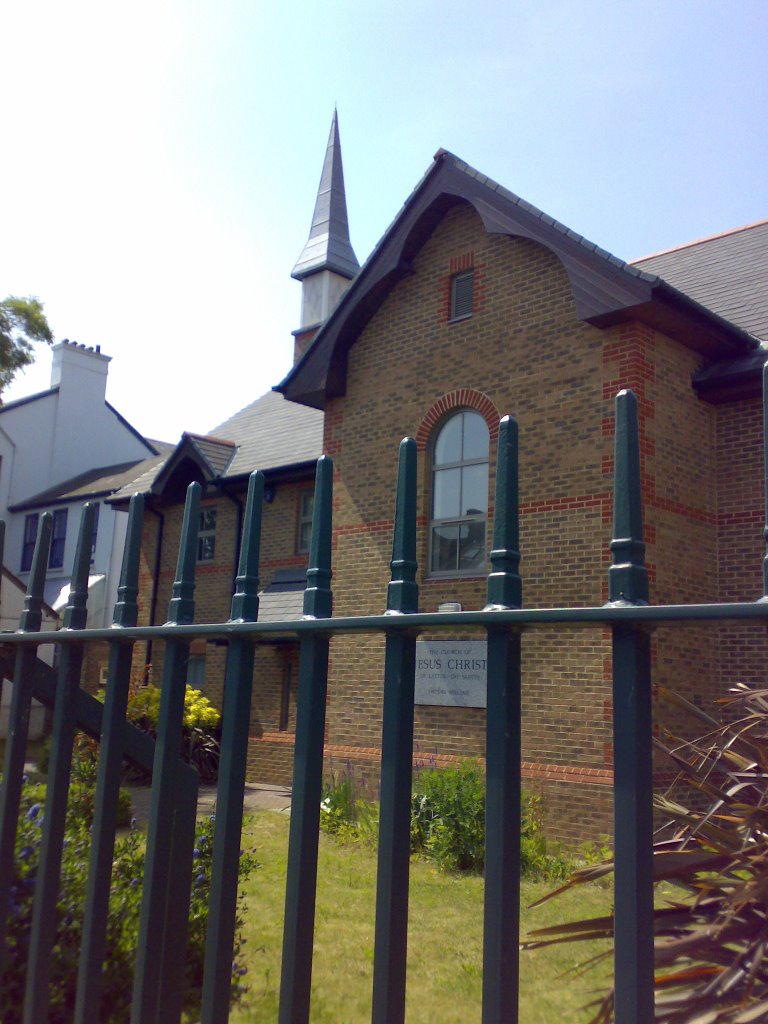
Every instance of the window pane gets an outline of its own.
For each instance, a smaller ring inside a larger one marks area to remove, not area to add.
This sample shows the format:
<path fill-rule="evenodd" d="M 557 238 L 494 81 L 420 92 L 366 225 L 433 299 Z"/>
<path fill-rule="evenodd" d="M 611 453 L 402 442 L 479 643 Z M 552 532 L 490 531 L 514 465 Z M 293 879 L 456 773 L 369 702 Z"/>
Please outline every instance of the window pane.
<path fill-rule="evenodd" d="M 432 539 L 432 564 L 431 568 L 432 572 L 449 571 L 455 571 L 457 566 L 457 549 L 459 537 L 459 527 L 452 525 L 447 526 L 441 526 L 433 528 Z"/>
<path fill-rule="evenodd" d="M 56 509 L 53 514 L 52 536 L 49 560 L 49 568 L 63 568 L 68 509 Z"/>
<path fill-rule="evenodd" d="M 205 684 L 205 655 L 191 655 L 188 660 L 187 675 L 186 681 L 189 686 L 196 689 L 203 689 Z"/>
<path fill-rule="evenodd" d="M 91 549 L 91 562 L 93 562 L 95 557 L 96 548 L 98 533 L 100 503 L 96 503 L 94 506 L 94 512 L 93 527 Z"/>
<path fill-rule="evenodd" d="M 445 519 L 457 517 L 460 513 L 460 506 L 461 468 L 437 470 L 434 475 L 434 500 L 433 519 Z"/>
<path fill-rule="evenodd" d="M 462 469 L 462 490 L 461 515 L 469 515 L 488 512 L 488 463 L 480 463 L 479 464 L 467 466 Z"/>
<path fill-rule="evenodd" d="M 31 569 L 35 544 L 37 536 L 39 519 L 39 514 L 35 513 L 25 517 L 24 536 L 20 571 L 25 572 Z"/>
<path fill-rule="evenodd" d="M 313 504 L 314 505 L 314 491 L 305 491 L 300 494 L 299 505 L 299 513 L 297 533 L 297 553 L 303 553 L 309 551 L 311 539 Z"/>
<path fill-rule="evenodd" d="M 199 536 L 198 541 L 198 561 L 209 561 L 214 559 L 215 551 L 215 536 L 209 534 Z"/>
<path fill-rule="evenodd" d="M 434 461 L 435 466 L 461 461 L 461 430 L 462 416 L 458 415 L 451 418 L 441 429 L 435 446 Z"/>
<path fill-rule="evenodd" d="M 480 459 L 487 459 L 489 450 L 489 432 L 485 421 L 482 416 L 474 412 L 464 412 L 463 460 Z"/>
<path fill-rule="evenodd" d="M 200 530 L 202 531 L 215 530 L 216 524 L 216 508 L 208 508 L 202 510 L 200 513 Z"/>
<path fill-rule="evenodd" d="M 460 570 L 483 569 L 485 562 L 485 542 L 486 524 L 484 520 L 464 524 L 460 527 L 459 548 L 459 561 L 458 566 Z"/>
<path fill-rule="evenodd" d="M 300 553 L 309 551 L 311 536 L 311 521 L 300 523 L 299 542 L 299 551 Z"/>

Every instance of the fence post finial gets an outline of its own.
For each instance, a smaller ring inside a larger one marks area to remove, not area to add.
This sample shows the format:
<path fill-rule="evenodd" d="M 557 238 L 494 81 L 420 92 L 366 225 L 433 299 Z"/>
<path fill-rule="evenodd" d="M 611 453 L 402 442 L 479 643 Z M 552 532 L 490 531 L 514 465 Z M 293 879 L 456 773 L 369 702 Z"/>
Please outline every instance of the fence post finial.
<path fill-rule="evenodd" d="M 168 621 L 177 624 L 191 624 L 194 617 L 194 596 L 200 512 L 201 485 L 195 481 L 188 486 L 184 512 L 176 573 L 168 609 Z"/>
<path fill-rule="evenodd" d="M 120 579 L 117 591 L 117 601 L 114 608 L 113 625 L 128 627 L 135 626 L 138 620 L 138 581 L 144 508 L 144 496 L 136 492 L 130 499 L 128 518 L 127 536 L 121 569 Z"/>
<path fill-rule="evenodd" d="M 418 611 L 418 585 L 415 578 L 417 569 L 416 552 L 416 487 L 417 453 L 416 443 L 413 438 L 407 437 L 400 442 L 397 484 L 395 518 L 391 564 L 391 579 L 387 592 L 387 613 L 410 613 Z"/>
<path fill-rule="evenodd" d="M 62 624 L 64 629 L 82 629 L 86 627 L 87 613 L 88 582 L 92 551 L 95 510 L 93 503 L 89 502 L 83 507 L 74 561 L 69 597 L 65 610 Z"/>
<path fill-rule="evenodd" d="M 518 608 L 522 606 L 522 581 L 520 576 L 519 525 L 518 440 L 518 426 L 516 420 L 506 415 L 501 420 L 499 426 L 494 509 L 493 548 L 490 555 L 492 569 L 487 581 L 487 609 Z"/>
<path fill-rule="evenodd" d="M 20 618 L 20 630 L 26 632 L 35 632 L 40 630 L 42 619 L 42 602 L 52 534 L 52 515 L 49 511 L 41 515 L 24 603 L 24 609 Z"/>
<path fill-rule="evenodd" d="M 264 474 L 255 470 L 249 477 L 245 516 L 239 562 L 234 595 L 232 599 L 230 621 L 256 621 L 258 617 L 259 601 L 258 595 L 261 527 L 264 489 Z"/>
<path fill-rule="evenodd" d="M 331 577 L 333 464 L 330 457 L 324 455 L 318 460 L 316 473 L 309 561 L 307 572 L 307 585 L 304 595 L 303 612 L 306 617 L 317 618 L 329 618 L 332 613 L 332 592 L 330 587 Z"/>
<path fill-rule="evenodd" d="M 615 404 L 615 450 L 614 473 L 613 532 L 611 543 L 612 563 L 609 569 L 609 603 L 635 604 L 647 604 L 649 595 L 647 570 L 644 563 L 645 547 L 643 536 L 638 414 L 637 398 L 631 390 L 622 390 L 617 394 Z"/>

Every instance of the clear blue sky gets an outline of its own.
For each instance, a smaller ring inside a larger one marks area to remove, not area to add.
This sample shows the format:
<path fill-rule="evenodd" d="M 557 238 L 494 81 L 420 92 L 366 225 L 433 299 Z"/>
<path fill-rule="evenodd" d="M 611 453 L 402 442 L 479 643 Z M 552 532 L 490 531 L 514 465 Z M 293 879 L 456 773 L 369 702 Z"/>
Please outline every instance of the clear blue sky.
<path fill-rule="evenodd" d="M 300 286 L 288 276 L 308 233 L 333 106 L 338 105 L 352 241 L 362 263 L 441 146 L 451 150 L 475 167 L 622 258 L 629 259 L 768 216 L 768 0 L 475 0 L 415 0 L 387 5 L 348 0 L 141 0 L 119 5 L 103 0 L 29 0 L 4 6 L 0 15 L 3 158 L 0 167 L 0 294 L 35 294 L 44 302 L 56 336 L 95 346 L 113 357 L 107 397 L 139 430 L 175 442 L 182 430 L 207 431 L 276 383 L 291 365 L 292 329 L 299 325 Z M 50 355 L 43 349 L 36 367 L 14 383 L 5 400 L 48 387 Z"/>

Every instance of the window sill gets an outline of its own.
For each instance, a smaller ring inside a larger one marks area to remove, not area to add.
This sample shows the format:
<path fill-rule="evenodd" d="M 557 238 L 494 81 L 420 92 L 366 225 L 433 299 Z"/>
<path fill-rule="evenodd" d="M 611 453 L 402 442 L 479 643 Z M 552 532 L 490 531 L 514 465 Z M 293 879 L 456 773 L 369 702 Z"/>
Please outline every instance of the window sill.
<path fill-rule="evenodd" d="M 474 313 L 469 313 L 461 316 L 453 317 L 449 318 L 447 322 L 450 324 L 462 322 L 472 319 Z"/>
<path fill-rule="evenodd" d="M 469 571 L 454 571 L 442 573 L 431 573 L 424 578 L 424 583 L 439 582 L 454 580 L 486 580 L 488 573 L 485 571 L 478 571 L 473 570 Z"/>

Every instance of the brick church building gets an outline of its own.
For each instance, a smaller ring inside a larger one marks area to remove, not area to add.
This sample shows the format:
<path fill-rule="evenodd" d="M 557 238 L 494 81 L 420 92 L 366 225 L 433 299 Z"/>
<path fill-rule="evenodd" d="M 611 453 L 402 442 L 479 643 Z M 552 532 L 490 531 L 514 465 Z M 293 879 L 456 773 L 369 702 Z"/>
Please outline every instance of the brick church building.
<path fill-rule="evenodd" d="M 748 600 L 760 597 L 763 544 L 761 371 L 768 332 L 768 220 L 627 264 L 565 227 L 444 150 L 439 152 L 362 269 L 350 245 L 337 121 L 334 115 L 310 236 L 293 272 L 303 287 L 293 369 L 277 387 L 203 437 L 186 433 L 174 452 L 113 497 L 119 508 L 136 489 L 147 495 L 142 622 L 163 622 L 173 579 L 184 489 L 192 478 L 204 484 L 196 596 L 199 622 L 227 618 L 248 474 L 257 467 L 265 471 L 267 502 L 263 519 L 261 617 L 283 622 L 299 615 L 309 535 L 314 462 L 323 451 L 334 458 L 334 614 L 381 613 L 389 572 L 397 447 L 402 436 L 415 436 L 419 452 L 419 581 L 421 610 L 432 611 L 449 602 L 474 610 L 485 603 L 498 420 L 509 413 L 520 423 L 522 597 L 526 606 L 601 604 L 605 599 L 611 522 L 613 397 L 620 388 L 633 388 L 639 400 L 646 540 L 652 602 Z M 525 784 L 543 794 L 552 832 L 570 838 L 611 829 L 610 642 L 599 628 L 565 634 L 537 630 L 524 634 L 523 729 Z M 767 644 L 759 626 L 705 626 L 657 630 L 653 639 L 654 684 L 677 689 L 706 708 L 734 682 L 762 682 Z M 375 776 L 380 738 L 382 637 L 336 637 L 332 642 L 326 756 Z M 257 649 L 248 769 L 253 780 L 290 781 L 298 646 L 289 633 Z M 417 698 L 415 738 L 419 759 L 440 764 L 484 754 L 484 695 L 476 693 L 463 707 Z M 215 643 L 193 644 L 188 677 L 220 701 L 225 650 Z M 137 674 L 159 682 L 162 651 L 157 644 L 137 662 Z M 659 709 L 659 727 L 686 728 Z"/>

